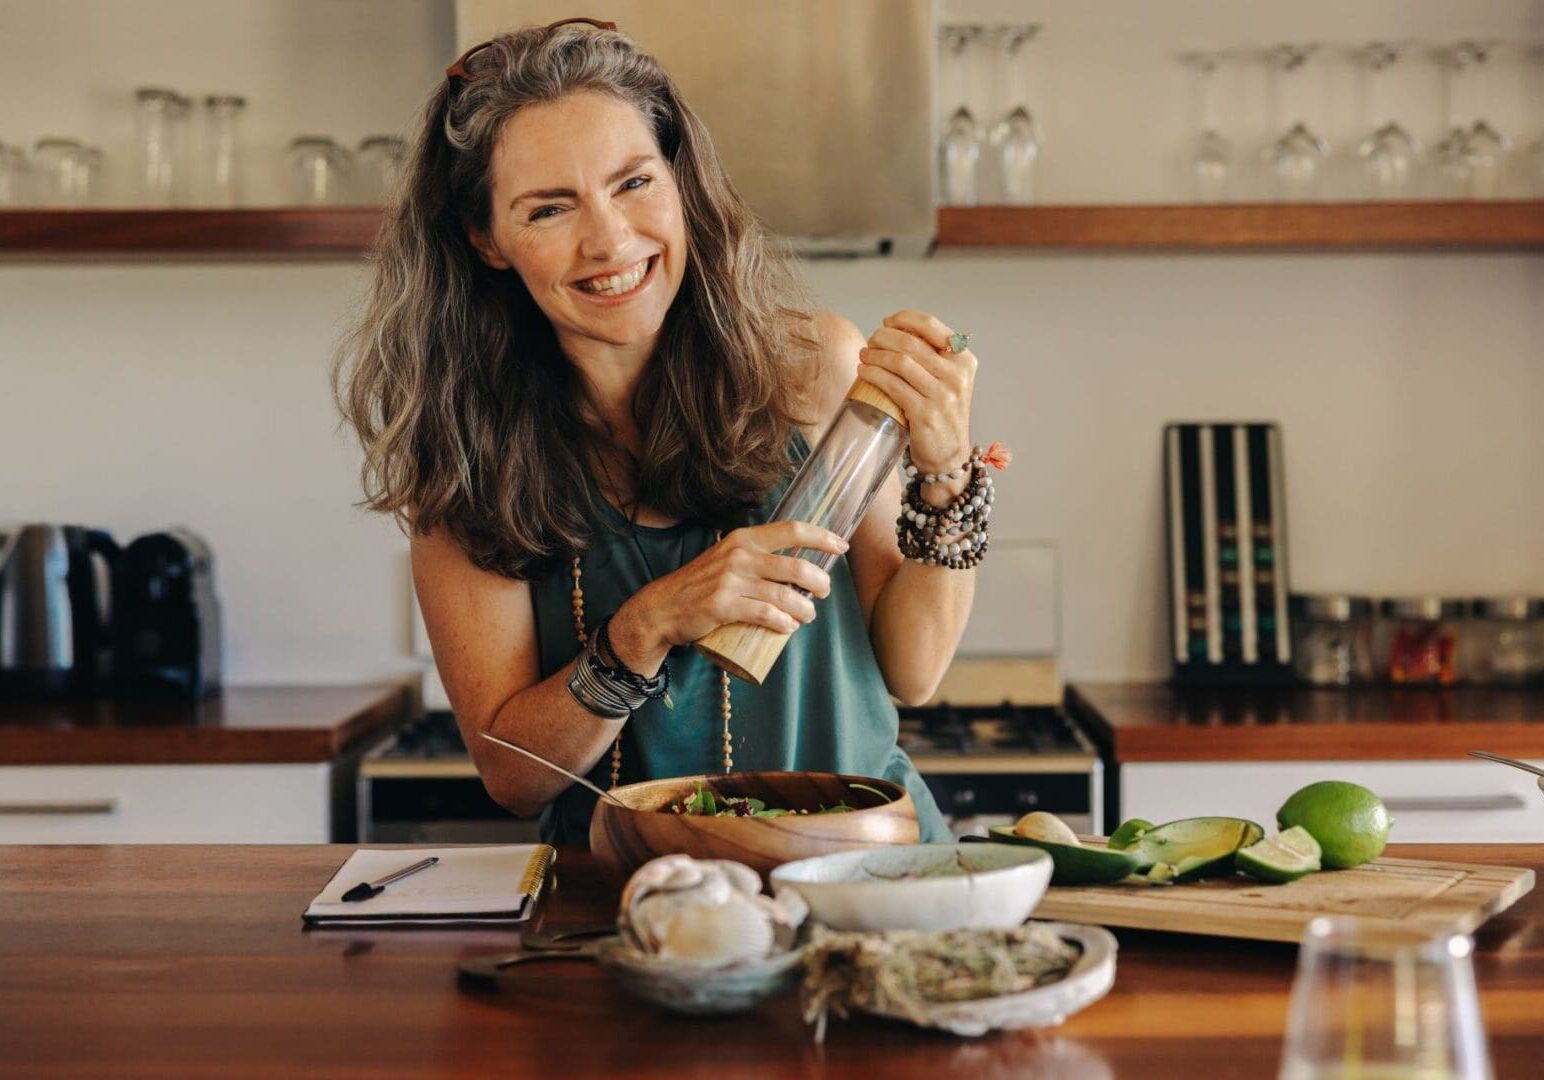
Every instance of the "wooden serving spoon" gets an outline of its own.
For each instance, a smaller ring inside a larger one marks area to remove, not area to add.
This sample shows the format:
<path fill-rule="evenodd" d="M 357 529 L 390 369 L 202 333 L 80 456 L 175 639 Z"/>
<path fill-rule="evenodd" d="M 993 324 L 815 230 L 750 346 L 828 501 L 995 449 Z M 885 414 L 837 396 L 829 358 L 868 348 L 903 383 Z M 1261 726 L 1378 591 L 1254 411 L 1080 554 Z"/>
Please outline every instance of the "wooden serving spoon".
<path fill-rule="evenodd" d="M 1500 763 L 1544 778 L 1544 770 L 1528 763 L 1484 751 L 1472 750 L 1468 752 L 1470 756 Z"/>

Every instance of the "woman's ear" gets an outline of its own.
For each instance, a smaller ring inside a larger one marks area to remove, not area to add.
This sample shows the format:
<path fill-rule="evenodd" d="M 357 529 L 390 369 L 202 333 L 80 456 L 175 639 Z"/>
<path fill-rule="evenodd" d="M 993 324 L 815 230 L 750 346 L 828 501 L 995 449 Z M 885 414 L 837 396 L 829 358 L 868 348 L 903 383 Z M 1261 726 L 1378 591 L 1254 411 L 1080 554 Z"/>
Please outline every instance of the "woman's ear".
<path fill-rule="evenodd" d="M 484 263 L 493 269 L 502 270 L 511 269 L 511 264 L 492 242 L 486 232 L 474 229 L 468 229 L 468 239 Z"/>

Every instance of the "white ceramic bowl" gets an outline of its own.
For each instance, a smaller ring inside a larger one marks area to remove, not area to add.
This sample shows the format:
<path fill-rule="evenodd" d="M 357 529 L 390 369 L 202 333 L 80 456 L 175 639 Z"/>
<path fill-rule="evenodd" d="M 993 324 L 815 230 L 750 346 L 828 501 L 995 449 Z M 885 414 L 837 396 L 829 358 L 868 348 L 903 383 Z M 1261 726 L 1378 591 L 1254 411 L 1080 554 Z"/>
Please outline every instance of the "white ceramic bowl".
<path fill-rule="evenodd" d="M 896 846 L 834 853 L 783 864 L 769 874 L 774 895 L 787 888 L 797 891 L 809 905 L 811 918 L 833 929 L 857 931 L 900 929 L 939 930 L 966 928 L 1007 928 L 1023 924 L 1043 896 L 1052 872 L 1052 860 L 1042 849 L 995 844 L 946 843 Z"/>

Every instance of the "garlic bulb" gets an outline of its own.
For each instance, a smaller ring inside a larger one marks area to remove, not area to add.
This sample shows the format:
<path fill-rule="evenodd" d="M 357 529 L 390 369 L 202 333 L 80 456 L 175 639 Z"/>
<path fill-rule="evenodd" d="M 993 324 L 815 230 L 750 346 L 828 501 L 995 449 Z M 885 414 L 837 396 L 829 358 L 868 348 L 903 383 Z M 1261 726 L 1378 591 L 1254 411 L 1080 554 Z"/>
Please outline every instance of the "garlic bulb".
<path fill-rule="evenodd" d="M 746 865 L 724 860 L 700 860 L 680 854 L 660 857 L 637 869 L 623 890 L 617 923 L 622 939 L 641 952 L 663 958 L 707 965 L 724 965 L 762 957 L 790 948 L 808 910 L 802 898 L 790 889 L 777 899 L 762 895 L 760 877 Z"/>

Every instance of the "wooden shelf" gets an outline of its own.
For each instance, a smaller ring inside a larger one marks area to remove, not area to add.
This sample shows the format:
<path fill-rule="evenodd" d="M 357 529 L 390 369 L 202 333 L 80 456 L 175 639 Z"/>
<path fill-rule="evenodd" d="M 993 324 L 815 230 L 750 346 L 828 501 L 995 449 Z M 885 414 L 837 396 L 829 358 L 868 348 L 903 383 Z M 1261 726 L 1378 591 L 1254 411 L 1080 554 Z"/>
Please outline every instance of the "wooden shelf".
<path fill-rule="evenodd" d="M 1069 249 L 1208 251 L 1255 250 L 1544 250 L 1544 200 L 1525 201 L 1104 206 L 944 207 L 939 209 L 937 242 L 940 247 L 1007 247 Z"/>
<path fill-rule="evenodd" d="M 1544 250 L 1544 200 L 1528 201 L 1107 206 L 943 207 L 938 212 L 938 245 L 946 248 L 1001 247 L 1032 249 L 1159 251 Z M 376 207 L 329 208 L 0 210 L 0 261 L 76 260 L 82 257 L 210 259 L 350 259 L 362 256 L 373 244 L 383 213 Z"/>
<path fill-rule="evenodd" d="M 383 212 L 377 207 L 331 207 L 325 208 L 12 210 L 0 212 L 0 260 L 73 259 L 91 255 L 115 258 L 160 257 L 230 259 L 267 258 L 358 258 L 373 244 Z"/>

